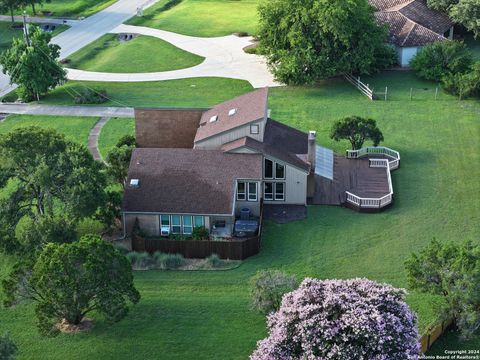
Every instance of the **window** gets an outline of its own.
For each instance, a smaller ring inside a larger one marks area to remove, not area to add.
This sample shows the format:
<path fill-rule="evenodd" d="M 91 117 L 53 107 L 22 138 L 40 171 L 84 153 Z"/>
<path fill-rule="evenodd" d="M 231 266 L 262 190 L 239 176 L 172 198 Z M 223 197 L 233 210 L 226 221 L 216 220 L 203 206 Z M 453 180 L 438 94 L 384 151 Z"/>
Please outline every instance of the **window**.
<path fill-rule="evenodd" d="M 250 133 L 253 134 L 259 134 L 259 125 L 255 124 L 252 124 L 250 127 Z"/>
<path fill-rule="evenodd" d="M 202 216 L 194 216 L 194 227 L 200 227 L 204 226 L 204 217 Z"/>
<path fill-rule="evenodd" d="M 161 236 L 168 236 L 170 233 L 170 216 L 166 215 L 162 215 L 160 216 L 161 230 Z"/>
<path fill-rule="evenodd" d="M 171 217 L 172 229 L 172 233 L 176 234 L 180 234 L 181 232 L 181 216 L 179 215 L 172 215 Z"/>
<path fill-rule="evenodd" d="M 246 200 L 246 183 L 244 182 L 238 182 L 237 187 L 237 200 L 244 201 Z"/>
<path fill-rule="evenodd" d="M 277 163 L 276 164 L 275 178 L 278 179 L 284 179 L 285 177 L 285 166 L 281 164 Z"/>
<path fill-rule="evenodd" d="M 270 160 L 265 158 L 264 163 L 264 178 L 271 179 L 273 178 L 273 161 Z"/>
<path fill-rule="evenodd" d="M 192 216 L 183 216 L 183 234 L 192 234 L 193 229 L 192 220 Z"/>
<path fill-rule="evenodd" d="M 266 182 L 264 185 L 264 199 L 267 200 L 272 200 L 274 199 L 273 192 L 273 183 L 269 182 Z"/>
<path fill-rule="evenodd" d="M 248 201 L 257 201 L 257 183 L 253 182 L 249 182 L 251 183 L 248 183 Z"/>
<path fill-rule="evenodd" d="M 285 196 L 284 189 L 285 191 L 285 184 L 283 183 L 277 182 L 279 183 L 275 183 L 275 200 L 284 200 Z"/>

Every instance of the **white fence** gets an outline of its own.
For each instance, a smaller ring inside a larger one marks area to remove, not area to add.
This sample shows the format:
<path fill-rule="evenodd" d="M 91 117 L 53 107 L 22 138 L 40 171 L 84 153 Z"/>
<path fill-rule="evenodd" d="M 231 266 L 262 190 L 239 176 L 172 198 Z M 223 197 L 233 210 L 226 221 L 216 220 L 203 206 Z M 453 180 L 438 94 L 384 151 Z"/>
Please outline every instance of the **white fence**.
<path fill-rule="evenodd" d="M 383 155 L 389 158 L 387 159 L 369 158 L 369 167 L 385 168 L 387 173 L 389 193 L 383 197 L 377 198 L 364 198 L 356 195 L 346 190 L 346 201 L 360 208 L 375 208 L 380 209 L 392 203 L 393 199 L 393 189 L 391 177 L 391 172 L 399 167 L 400 163 L 400 155 L 397 151 L 384 147 L 366 147 L 358 150 L 347 150 L 347 158 L 355 159 L 374 154 L 375 155 Z"/>
<path fill-rule="evenodd" d="M 368 84 L 364 84 L 364 83 L 360 81 L 360 77 L 356 78 L 349 74 L 345 74 L 344 76 L 346 80 L 350 82 L 352 84 L 366 96 L 371 100 L 374 100 L 374 96 L 373 89 L 370 88 Z"/>

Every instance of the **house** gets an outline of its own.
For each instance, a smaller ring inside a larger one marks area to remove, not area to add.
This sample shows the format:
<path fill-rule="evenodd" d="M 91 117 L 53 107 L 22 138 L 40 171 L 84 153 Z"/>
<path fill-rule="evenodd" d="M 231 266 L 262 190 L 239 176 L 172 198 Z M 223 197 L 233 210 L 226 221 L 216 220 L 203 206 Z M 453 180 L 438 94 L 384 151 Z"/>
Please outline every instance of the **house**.
<path fill-rule="evenodd" d="M 229 238 L 238 235 L 238 228 L 253 226 L 254 233 L 263 207 L 287 209 L 293 207 L 305 208 L 306 204 L 320 204 L 341 205 L 347 203 L 356 208 L 368 207 L 379 209 L 392 201 L 389 160 L 379 159 L 375 166 L 371 166 L 368 159 L 353 160 L 334 155 L 332 151 L 316 144 L 316 131 L 305 133 L 269 118 L 268 99 L 268 88 L 263 88 L 222 103 L 210 109 L 135 109 L 137 147 L 132 154 L 123 204 L 124 233 L 130 233 L 136 221 L 144 232 L 153 237 L 176 235 L 190 236 L 195 227 L 204 226 L 214 238 Z M 368 155 L 368 148 L 362 152 L 350 152 L 348 158 L 360 158 Z M 381 148 L 373 148 L 377 157 L 390 156 Z M 371 201 L 362 203 L 363 198 Z"/>
<path fill-rule="evenodd" d="M 369 0 L 370 5 L 376 9 L 375 16 L 379 23 L 387 25 L 390 31 L 389 40 L 397 49 L 398 59 L 399 64 L 403 67 L 408 66 L 411 60 L 422 47 L 428 44 L 449 39 L 453 39 L 453 23 L 447 15 L 429 8 L 428 7 L 425 0 Z"/>

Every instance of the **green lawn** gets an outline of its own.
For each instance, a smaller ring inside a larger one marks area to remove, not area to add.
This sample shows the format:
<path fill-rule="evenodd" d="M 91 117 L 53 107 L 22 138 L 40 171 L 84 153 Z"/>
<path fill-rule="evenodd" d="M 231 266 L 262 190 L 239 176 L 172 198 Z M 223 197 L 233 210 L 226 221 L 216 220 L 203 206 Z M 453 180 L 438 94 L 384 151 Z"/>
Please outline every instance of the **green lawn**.
<path fill-rule="evenodd" d="M 0 53 L 10 47 L 12 42 L 14 38 L 21 38 L 23 35 L 23 29 L 13 29 L 10 22 L 6 22 L 0 21 Z M 57 35 L 70 27 L 65 25 L 61 25 L 56 27 L 52 34 L 53 36 Z"/>
<path fill-rule="evenodd" d="M 155 72 L 181 69 L 191 67 L 200 64 L 204 58 L 182 50 L 169 43 L 157 38 L 146 36 L 139 36 L 127 42 L 118 41 L 118 35 L 114 34 L 107 34 L 68 57 L 71 61 L 66 67 L 91 71 L 105 72 L 126 73 Z"/>
<path fill-rule="evenodd" d="M 128 24 L 146 26 L 188 35 L 208 37 L 229 35 L 235 32 L 247 32 L 250 34 L 256 34 L 258 21 L 257 6 L 260 0 L 169 0 L 160 2 L 146 10 L 143 17 L 134 17 L 127 22 Z"/>
<path fill-rule="evenodd" d="M 55 104 L 68 105 L 74 103 L 73 96 L 76 90 L 83 88 L 87 86 L 97 90 L 106 89 L 108 97 L 113 100 L 99 106 L 126 106 L 147 107 L 156 106 L 173 107 L 177 106 L 194 107 L 205 107 L 223 101 L 252 90 L 251 86 L 247 81 L 219 78 L 194 78 L 192 79 L 186 79 L 156 82 L 130 83 L 119 83 L 79 82 L 69 81 L 66 85 L 57 88 L 45 97 L 41 99 L 41 103 L 46 104 Z"/>
<path fill-rule="evenodd" d="M 480 103 L 474 100 L 459 101 L 442 93 L 437 102 L 427 95 L 409 100 L 410 88 L 431 89 L 435 84 L 419 81 L 409 72 L 390 72 L 367 80 L 377 88 L 389 86 L 392 101 L 371 102 L 341 79 L 321 83 L 318 87 L 287 87 L 271 89 L 270 104 L 273 118 L 304 130 L 318 130 L 318 143 L 343 153 L 348 144 L 332 142 L 327 136 L 334 119 L 353 114 L 376 119 L 385 136 L 385 145 L 401 152 L 402 167 L 392 175 L 396 199 L 394 206 L 381 214 L 360 214 L 347 209 L 335 207 L 308 207 L 308 219 L 286 225 L 266 224 L 261 253 L 245 261 L 238 269 L 222 272 L 147 271 L 135 273 L 136 282 L 143 299 L 122 322 L 109 326 L 98 316 L 96 325 L 90 334 L 62 335 L 53 339 L 42 338 L 36 333 L 32 305 L 24 305 L 0 312 L 0 323 L 18 343 L 20 350 L 19 359 L 32 359 L 40 354 L 49 359 L 179 359 L 246 359 L 253 349 L 256 341 L 265 335 L 264 317 L 250 312 L 248 304 L 248 279 L 259 269 L 278 268 L 301 277 L 336 278 L 365 277 L 390 283 L 398 287 L 406 286 L 403 262 L 410 252 L 420 250 L 433 236 L 440 240 L 478 240 L 477 226 L 480 216 L 480 205 L 474 198 L 479 191 L 480 131 Z M 185 101 L 181 90 L 168 93 L 166 84 L 161 93 L 169 96 L 164 98 L 157 93 L 131 99 L 143 106 L 208 106 L 225 99 L 224 91 L 212 87 L 208 97 L 194 93 L 189 86 L 184 86 Z M 409 304 L 419 315 L 419 323 L 422 330 L 436 320 L 431 303 L 440 300 L 413 291 L 408 297 Z M 131 120 L 113 121 L 106 124 L 105 142 L 112 144 L 115 137 L 131 131 Z M 448 336 L 438 345 L 450 348 L 480 348 L 479 338 L 467 344 L 459 344 L 455 336 Z M 133 95 L 136 89 L 143 92 L 143 86 L 129 85 Z M 238 87 L 236 93 L 248 91 L 248 87 Z M 115 85 L 118 96 L 128 87 L 120 89 Z"/>
<path fill-rule="evenodd" d="M 41 6 L 36 5 L 37 15 L 35 16 L 41 16 L 43 12 L 53 12 L 52 17 L 65 17 L 69 18 L 86 17 L 98 12 L 115 3 L 118 0 L 51 0 L 51 2 L 45 3 Z M 26 7 L 25 9 L 29 15 L 33 15 L 31 7 Z"/>
<path fill-rule="evenodd" d="M 122 118 L 111 118 L 104 126 L 100 135 L 99 140 L 99 150 L 103 158 L 105 159 L 109 151 L 114 147 L 116 143 L 122 136 L 127 135 L 135 135 L 135 128 L 134 119 Z"/>
<path fill-rule="evenodd" d="M 79 142 L 86 145 L 87 143 L 89 132 L 98 120 L 98 118 L 92 117 L 71 117 L 49 116 L 16 115 L 15 115 L 12 115 L 0 123 L 0 133 L 6 133 L 20 127 L 35 126 L 46 128 L 52 128 L 65 135 L 68 139 Z"/>

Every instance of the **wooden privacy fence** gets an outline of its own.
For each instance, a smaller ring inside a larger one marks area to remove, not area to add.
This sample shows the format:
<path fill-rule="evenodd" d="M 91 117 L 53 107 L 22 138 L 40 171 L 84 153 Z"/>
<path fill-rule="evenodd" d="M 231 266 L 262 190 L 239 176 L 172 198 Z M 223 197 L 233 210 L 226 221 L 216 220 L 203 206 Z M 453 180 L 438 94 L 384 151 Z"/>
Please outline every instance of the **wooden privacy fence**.
<path fill-rule="evenodd" d="M 436 340 L 448 329 L 453 325 L 453 319 L 448 319 L 450 320 L 445 321 L 440 324 L 437 325 L 430 329 L 427 333 L 422 336 L 420 340 L 421 348 L 421 353 L 426 353 L 431 347 Z"/>
<path fill-rule="evenodd" d="M 132 250 L 139 252 L 144 252 L 153 253 L 157 251 L 165 253 L 180 254 L 187 258 L 205 258 L 213 254 L 217 254 L 221 259 L 242 260 L 259 253 L 261 237 L 260 235 L 253 237 L 242 239 L 236 239 L 219 241 L 207 240 L 186 240 L 156 239 L 143 238 L 137 234 L 132 234 Z"/>

